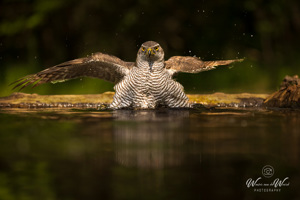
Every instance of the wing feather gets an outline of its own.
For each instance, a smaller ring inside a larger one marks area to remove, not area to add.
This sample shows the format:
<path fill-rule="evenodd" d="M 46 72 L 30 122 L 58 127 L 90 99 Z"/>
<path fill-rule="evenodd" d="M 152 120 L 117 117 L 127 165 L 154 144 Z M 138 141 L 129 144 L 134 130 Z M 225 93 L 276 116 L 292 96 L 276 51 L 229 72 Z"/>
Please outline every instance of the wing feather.
<path fill-rule="evenodd" d="M 10 85 L 16 84 L 13 89 L 20 87 L 20 90 L 28 86 L 33 84 L 33 88 L 41 84 L 51 82 L 59 82 L 77 78 L 82 77 L 89 77 L 102 79 L 108 81 L 115 83 L 119 82 L 129 71 L 135 64 L 134 62 L 126 62 L 114 56 L 106 54 L 101 53 L 97 53 L 85 58 L 81 58 L 65 62 L 55 66 L 46 69 L 38 73 L 29 75 L 19 79 Z"/>
<path fill-rule="evenodd" d="M 179 72 L 192 73 L 197 73 L 210 70 L 215 69 L 216 66 L 225 65 L 227 65 L 236 62 L 241 62 L 245 59 L 224 60 L 212 61 L 203 61 L 196 57 L 184 56 L 173 56 L 165 62 L 165 66 L 168 71 L 172 74 L 179 73 Z"/>

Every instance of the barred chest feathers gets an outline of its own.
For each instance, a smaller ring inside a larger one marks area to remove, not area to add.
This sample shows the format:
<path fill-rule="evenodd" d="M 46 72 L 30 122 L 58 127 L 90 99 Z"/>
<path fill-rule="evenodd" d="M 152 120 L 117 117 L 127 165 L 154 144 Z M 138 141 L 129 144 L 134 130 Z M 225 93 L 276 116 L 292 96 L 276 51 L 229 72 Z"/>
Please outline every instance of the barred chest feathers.
<path fill-rule="evenodd" d="M 116 93 L 113 102 L 111 105 L 112 108 L 132 107 L 139 108 L 154 108 L 160 105 L 165 105 L 171 107 L 188 107 L 188 99 L 184 93 L 183 88 L 180 84 L 173 80 L 171 76 L 168 71 L 164 67 L 164 62 L 154 62 L 140 61 L 142 62 L 137 61 L 137 66 L 132 69 L 128 76 L 124 77 L 125 78 L 114 87 Z"/>

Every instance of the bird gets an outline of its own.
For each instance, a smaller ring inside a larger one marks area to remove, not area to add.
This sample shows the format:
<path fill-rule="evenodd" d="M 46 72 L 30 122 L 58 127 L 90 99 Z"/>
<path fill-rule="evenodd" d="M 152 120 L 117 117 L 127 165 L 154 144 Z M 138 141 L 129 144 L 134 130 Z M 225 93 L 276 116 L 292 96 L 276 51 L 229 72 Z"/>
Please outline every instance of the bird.
<path fill-rule="evenodd" d="M 147 41 L 141 45 L 137 53 L 136 62 L 130 62 L 124 61 L 117 57 L 99 52 L 83 58 L 80 58 L 65 62 L 46 69 L 35 74 L 28 75 L 15 81 L 10 85 L 15 85 L 13 89 L 18 88 L 22 89 L 30 85 L 37 86 L 41 84 L 50 82 L 54 83 L 82 77 L 89 77 L 102 79 L 114 83 L 115 94 L 109 108 L 114 109 L 132 108 L 139 109 L 154 109 L 163 106 L 171 108 L 187 108 L 191 106 L 188 98 L 184 92 L 183 86 L 178 82 L 173 79 L 174 75 L 180 73 L 197 73 L 214 69 L 217 66 L 230 64 L 236 62 L 240 62 L 244 59 L 221 60 L 213 61 L 202 61 L 199 57 L 185 56 L 175 56 L 171 57 L 166 61 L 164 57 L 164 51 L 160 44 L 154 41 Z"/>

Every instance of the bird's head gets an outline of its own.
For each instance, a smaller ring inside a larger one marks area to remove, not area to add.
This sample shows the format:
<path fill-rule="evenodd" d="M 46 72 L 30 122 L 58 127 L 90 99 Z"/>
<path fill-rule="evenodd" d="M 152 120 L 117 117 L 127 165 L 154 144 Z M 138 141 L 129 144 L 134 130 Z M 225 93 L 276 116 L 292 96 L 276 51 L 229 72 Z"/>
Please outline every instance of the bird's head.
<path fill-rule="evenodd" d="M 150 62 L 159 61 L 164 59 L 164 52 L 162 48 L 157 42 L 152 41 L 148 41 L 144 43 L 143 43 L 140 48 L 138 52 L 138 58 L 140 58 L 143 60 L 149 61 Z"/>

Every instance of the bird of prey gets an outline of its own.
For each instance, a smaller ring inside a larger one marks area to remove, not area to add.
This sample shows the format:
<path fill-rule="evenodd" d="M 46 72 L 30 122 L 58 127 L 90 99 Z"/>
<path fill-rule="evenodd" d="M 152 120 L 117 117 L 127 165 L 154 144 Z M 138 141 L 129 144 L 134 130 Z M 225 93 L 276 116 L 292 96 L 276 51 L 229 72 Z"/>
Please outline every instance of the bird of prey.
<path fill-rule="evenodd" d="M 162 48 L 157 42 L 149 41 L 143 43 L 137 53 L 137 57 L 135 62 L 126 62 L 114 56 L 101 53 L 96 53 L 90 56 L 69 61 L 57 65 L 46 69 L 40 72 L 26 76 L 11 84 L 16 84 L 14 88 L 21 87 L 21 89 L 32 84 L 35 87 L 41 84 L 49 82 L 56 82 L 83 77 L 89 77 L 98 78 L 115 83 L 115 94 L 113 98 L 113 102 L 110 104 L 110 108 L 115 109 L 127 108 L 128 107 L 146 109 L 153 109 L 159 106 L 165 106 L 173 108 L 190 107 L 188 99 L 181 84 L 172 79 L 175 74 L 180 72 L 189 73 L 196 73 L 213 69 L 217 66 L 222 65 L 227 65 L 238 61 L 242 61 L 242 59 L 212 61 L 203 61 L 196 57 L 186 56 L 174 56 L 165 61 L 164 58 L 164 52 Z"/>

